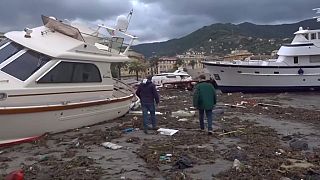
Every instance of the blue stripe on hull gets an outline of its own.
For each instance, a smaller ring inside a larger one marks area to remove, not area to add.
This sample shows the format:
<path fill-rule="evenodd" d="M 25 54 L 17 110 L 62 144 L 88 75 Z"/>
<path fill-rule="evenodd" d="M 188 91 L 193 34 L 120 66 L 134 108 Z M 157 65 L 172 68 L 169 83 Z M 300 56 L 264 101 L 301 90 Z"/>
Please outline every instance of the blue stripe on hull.
<path fill-rule="evenodd" d="M 292 86 L 290 87 L 286 86 L 280 87 L 282 86 L 275 86 L 271 87 L 261 86 L 218 86 L 218 89 L 225 93 L 234 92 L 254 93 L 275 92 L 290 92 L 309 91 L 320 91 L 320 86 L 307 86 L 309 87 L 303 86 Z"/>

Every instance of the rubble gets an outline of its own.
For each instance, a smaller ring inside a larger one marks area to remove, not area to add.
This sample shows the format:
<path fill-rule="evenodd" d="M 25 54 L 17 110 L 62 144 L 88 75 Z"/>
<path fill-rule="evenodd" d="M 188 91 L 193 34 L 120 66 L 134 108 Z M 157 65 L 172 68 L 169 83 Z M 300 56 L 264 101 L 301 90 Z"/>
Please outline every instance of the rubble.
<path fill-rule="evenodd" d="M 145 135 L 143 131 L 142 118 L 140 109 L 135 110 L 137 114 L 129 114 L 117 119 L 91 126 L 49 135 L 35 141 L 10 147 L 0 147 L 0 179 L 4 179 L 12 170 L 23 169 L 25 179 L 154 179 L 267 179 L 303 179 L 319 177 L 320 167 L 320 144 L 318 140 L 320 124 L 320 113 L 317 108 L 303 104 L 303 108 L 295 106 L 292 102 L 293 97 L 303 99 L 305 95 L 320 99 L 320 93 L 308 94 L 253 94 L 232 93 L 228 94 L 218 93 L 218 105 L 213 111 L 215 118 L 213 125 L 215 135 L 211 136 L 199 130 L 198 111 L 192 108 L 192 91 L 186 91 L 180 92 L 174 89 L 160 89 L 161 101 L 157 109 L 157 115 L 158 127 L 177 131 L 173 135 L 163 136 L 155 130 L 150 130 L 151 134 Z M 272 120 L 280 125 L 285 123 L 283 132 L 259 122 Z M 172 117 L 172 113 L 179 111 L 190 116 L 176 118 L 177 114 Z M 117 150 L 106 150 L 105 147 L 116 147 Z M 295 133 L 288 130 L 292 125 Z M 295 125 L 295 123 L 299 123 L 306 128 Z M 302 145 L 298 147 L 296 143 Z M 223 106 L 227 104 L 232 106 Z M 124 147 L 119 149 L 120 145 Z"/>

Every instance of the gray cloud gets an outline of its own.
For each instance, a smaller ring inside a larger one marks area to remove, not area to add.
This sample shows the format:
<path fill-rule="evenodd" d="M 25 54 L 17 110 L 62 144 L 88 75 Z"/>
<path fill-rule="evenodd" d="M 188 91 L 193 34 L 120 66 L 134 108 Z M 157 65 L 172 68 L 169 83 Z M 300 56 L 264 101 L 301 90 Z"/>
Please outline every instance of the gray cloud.
<path fill-rule="evenodd" d="M 116 17 L 120 15 L 126 15 L 133 7 L 134 13 L 128 31 L 133 34 L 139 36 L 139 43 L 143 42 L 162 41 L 174 38 L 179 38 L 203 26 L 212 24 L 217 22 L 228 23 L 240 23 L 246 21 L 261 24 L 289 23 L 311 18 L 315 15 L 312 9 L 320 6 L 318 0 L 239 0 L 199 0 L 195 1 L 181 0 L 123 0 L 119 1 L 109 0 L 67 0 L 2 0 L 0 8 L 0 32 L 23 29 L 25 27 L 31 27 L 41 25 L 40 15 L 42 14 L 57 17 L 61 19 L 65 19 L 81 21 L 91 23 L 103 23 L 109 25 L 114 25 Z"/>

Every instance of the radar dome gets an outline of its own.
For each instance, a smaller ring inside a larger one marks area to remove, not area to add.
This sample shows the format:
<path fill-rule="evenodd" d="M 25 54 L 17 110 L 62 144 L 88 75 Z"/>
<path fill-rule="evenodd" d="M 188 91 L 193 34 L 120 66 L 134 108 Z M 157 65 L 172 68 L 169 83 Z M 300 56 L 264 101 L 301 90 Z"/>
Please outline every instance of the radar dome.
<path fill-rule="evenodd" d="M 116 30 L 117 28 L 120 32 L 121 31 L 125 32 L 127 30 L 128 26 L 129 23 L 127 19 L 124 15 L 121 15 L 117 17 Z"/>

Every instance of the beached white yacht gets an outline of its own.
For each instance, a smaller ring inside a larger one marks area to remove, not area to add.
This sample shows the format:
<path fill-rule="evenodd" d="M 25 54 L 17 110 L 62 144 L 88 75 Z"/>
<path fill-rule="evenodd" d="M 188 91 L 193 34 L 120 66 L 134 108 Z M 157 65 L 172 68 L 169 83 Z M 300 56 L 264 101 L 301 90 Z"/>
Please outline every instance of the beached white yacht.
<path fill-rule="evenodd" d="M 135 37 L 125 33 L 127 24 L 120 20 L 118 29 L 109 28 L 101 25 L 95 30 L 61 21 L 51 17 L 42 16 L 44 25 L 33 29 L 27 28 L 23 31 L 9 32 L 5 34 L 7 40 L 1 41 L 0 50 L 0 144 L 31 137 L 38 136 L 48 132 L 57 132 L 89 125 L 119 117 L 127 113 L 134 97 L 133 91 L 127 86 L 111 77 L 110 64 L 114 62 L 122 62 L 130 60 L 127 55 L 130 47 Z M 123 42 L 125 36 L 129 37 L 131 41 L 124 51 L 122 50 Z M 110 37 L 102 36 L 101 30 L 111 33 Z M 115 34 L 123 34 L 122 38 Z"/>
<path fill-rule="evenodd" d="M 172 73 L 165 73 L 155 74 L 152 78 L 152 82 L 157 86 L 163 86 L 163 84 L 167 83 L 171 83 L 187 81 L 192 81 L 192 77 L 186 72 L 181 68 L 178 68 L 177 70 Z"/>
<path fill-rule="evenodd" d="M 278 52 L 278 58 L 271 60 L 243 60 L 223 61 L 204 61 L 203 63 L 210 73 L 221 91 L 224 92 L 265 92 L 276 91 L 280 92 L 293 91 L 305 91 L 320 90 L 320 29 L 316 30 L 303 29 L 301 26 L 298 31 L 294 33 L 295 36 L 291 44 L 281 46 Z"/>

